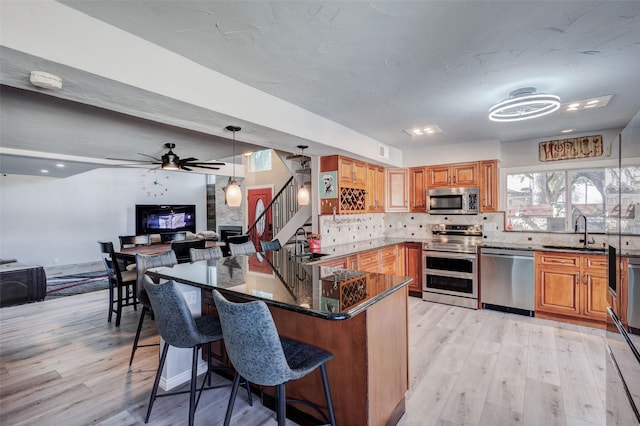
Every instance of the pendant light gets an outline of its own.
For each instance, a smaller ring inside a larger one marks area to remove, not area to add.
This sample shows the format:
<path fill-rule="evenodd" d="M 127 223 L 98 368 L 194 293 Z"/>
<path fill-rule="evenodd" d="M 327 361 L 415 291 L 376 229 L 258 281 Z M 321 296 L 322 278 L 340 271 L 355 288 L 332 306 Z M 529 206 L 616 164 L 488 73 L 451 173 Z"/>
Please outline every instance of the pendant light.
<path fill-rule="evenodd" d="M 225 198 L 228 206 L 233 207 L 240 207 L 242 198 L 242 193 L 240 187 L 237 182 L 235 178 L 235 132 L 242 130 L 237 126 L 230 126 L 232 125 L 226 127 L 226 130 L 233 132 L 233 176 L 232 180 L 226 189 Z"/>
<path fill-rule="evenodd" d="M 302 183 L 297 193 L 297 198 L 298 204 L 303 206 L 308 205 L 310 201 L 310 197 L 309 190 L 305 187 L 304 182 L 304 175 L 303 173 Z M 304 157 L 304 150 L 309 146 L 305 145 L 299 145 L 297 146 L 301 151 L 301 157 L 303 157 L 302 162 L 302 169 L 306 171 L 306 167 L 305 166 L 307 162 L 305 161 Z"/>

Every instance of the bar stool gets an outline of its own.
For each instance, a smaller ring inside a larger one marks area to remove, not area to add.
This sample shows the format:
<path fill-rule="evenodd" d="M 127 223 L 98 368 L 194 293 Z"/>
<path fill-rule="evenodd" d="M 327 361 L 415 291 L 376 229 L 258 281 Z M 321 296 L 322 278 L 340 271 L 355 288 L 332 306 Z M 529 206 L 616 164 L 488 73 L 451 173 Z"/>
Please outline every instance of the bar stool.
<path fill-rule="evenodd" d="M 190 248 L 189 252 L 190 256 L 190 261 L 193 262 L 203 260 L 219 259 L 223 257 L 222 251 L 220 247 L 210 247 L 212 248 L 198 249 L 194 248 Z"/>
<path fill-rule="evenodd" d="M 188 391 L 171 392 L 157 395 L 158 386 L 167 355 L 169 346 L 180 348 L 192 348 L 193 352 L 192 357 L 189 410 L 189 417 L 188 424 L 192 426 L 194 422 L 195 412 L 202 391 L 221 387 L 222 386 L 204 387 L 211 374 L 211 347 L 208 352 L 207 372 L 201 385 L 196 401 L 196 391 L 198 356 L 198 350 L 203 346 L 222 339 L 222 333 L 219 320 L 214 316 L 207 315 L 194 319 L 185 300 L 173 281 L 156 284 L 145 274 L 143 283 L 151 303 L 160 335 L 165 341 L 162 351 L 160 361 L 151 394 L 145 421 L 148 422 L 155 399 L 160 397 L 184 393 Z"/>
<path fill-rule="evenodd" d="M 154 319 L 154 315 L 150 300 L 145 290 L 143 283 L 146 271 L 151 268 L 165 266 L 172 266 L 178 263 L 174 250 L 171 250 L 167 252 L 155 255 L 150 255 L 136 254 L 136 261 L 137 283 L 139 301 L 142 306 L 140 317 L 133 345 L 129 364 L 131 367 L 135 352 L 138 347 L 156 346 L 159 344 L 145 345 L 138 345 L 139 338 L 145 317 L 148 313 Z"/>
<path fill-rule="evenodd" d="M 230 243 L 228 244 L 231 256 L 242 254 L 248 255 L 255 254 L 256 250 L 254 244 L 250 241 L 238 244 L 234 243 Z"/>
<path fill-rule="evenodd" d="M 212 294 L 218 311 L 225 343 L 225 347 L 230 360 L 237 372 L 234 381 L 225 417 L 224 426 L 229 425 L 239 383 L 241 376 L 252 383 L 267 386 L 276 386 L 276 410 L 278 425 L 284 426 L 286 422 L 286 402 L 304 403 L 318 411 L 326 421 L 335 426 L 336 422 L 328 380 L 325 363 L 333 358 L 332 354 L 319 348 L 290 339 L 279 337 L 275 324 L 266 304 L 260 300 L 244 303 L 234 303 L 227 300 L 215 289 Z M 314 404 L 307 401 L 286 399 L 285 390 L 285 383 L 303 377 L 320 367 L 329 417 Z"/>
<path fill-rule="evenodd" d="M 121 269 L 119 260 L 116 257 L 112 242 L 104 241 L 98 241 L 104 265 L 108 276 L 109 286 L 109 305 L 108 322 L 111 322 L 113 313 L 116 312 L 116 327 L 120 325 L 122 311 L 123 307 L 132 306 L 137 310 L 136 272 Z"/>
<path fill-rule="evenodd" d="M 261 250 L 264 252 L 271 251 L 278 251 L 281 249 L 281 245 L 279 239 L 275 239 L 271 241 L 260 241 Z"/>

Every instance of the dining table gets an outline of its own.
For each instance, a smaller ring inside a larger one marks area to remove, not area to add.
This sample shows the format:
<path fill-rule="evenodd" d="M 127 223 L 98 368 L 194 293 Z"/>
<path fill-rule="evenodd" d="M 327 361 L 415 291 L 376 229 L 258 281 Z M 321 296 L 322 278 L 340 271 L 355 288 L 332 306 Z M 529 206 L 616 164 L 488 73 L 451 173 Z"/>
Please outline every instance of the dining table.
<path fill-rule="evenodd" d="M 326 364 L 332 392 L 337 423 L 352 425 L 375 425 L 396 424 L 405 410 L 405 393 L 408 389 L 408 286 L 412 278 L 324 266 L 321 261 L 306 261 L 284 248 L 279 251 L 241 255 L 149 269 L 146 274 L 154 281 L 171 280 L 187 288 L 200 290 L 199 310 L 202 315 L 218 315 L 211 291 L 218 290 L 228 299 L 238 302 L 263 301 L 268 306 L 280 335 L 319 347 L 332 353 L 335 358 Z M 320 376 L 311 375 L 287 384 L 287 397 L 310 401 L 321 407 L 326 407 Z M 212 351 L 215 361 L 229 366 L 222 342 L 218 349 Z M 262 391 L 263 400 L 269 405 L 276 390 L 266 386 Z M 295 405 L 296 409 L 308 416 L 317 418 L 318 414 L 305 406 Z"/>

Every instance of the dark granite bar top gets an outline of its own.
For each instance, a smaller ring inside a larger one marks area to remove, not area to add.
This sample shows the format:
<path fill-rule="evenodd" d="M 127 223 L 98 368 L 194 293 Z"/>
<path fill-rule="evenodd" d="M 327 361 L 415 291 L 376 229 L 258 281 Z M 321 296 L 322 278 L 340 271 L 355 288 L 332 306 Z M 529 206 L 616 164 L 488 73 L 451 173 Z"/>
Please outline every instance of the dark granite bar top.
<path fill-rule="evenodd" d="M 169 279 L 203 289 L 218 289 L 223 293 L 247 300 L 263 300 L 269 305 L 330 320 L 344 320 L 359 314 L 378 301 L 408 284 L 412 278 L 321 266 L 310 262 L 306 263 L 291 257 L 289 250 L 281 250 L 277 252 L 259 253 L 249 256 L 236 256 L 213 260 L 179 264 L 172 267 L 163 267 L 150 269 L 147 274 L 153 278 Z"/>

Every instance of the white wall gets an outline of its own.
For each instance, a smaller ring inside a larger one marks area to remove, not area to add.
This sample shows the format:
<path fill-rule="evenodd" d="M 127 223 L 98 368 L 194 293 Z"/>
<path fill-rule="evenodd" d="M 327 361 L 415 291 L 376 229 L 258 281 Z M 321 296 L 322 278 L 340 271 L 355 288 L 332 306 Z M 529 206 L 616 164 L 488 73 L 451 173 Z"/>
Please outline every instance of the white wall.
<path fill-rule="evenodd" d="M 206 175 L 192 173 L 158 171 L 158 177 L 169 189 L 163 197 L 149 197 L 143 192 L 141 178 L 146 169 L 123 169 L 98 169 L 64 179 L 14 175 L 0 176 L 0 258 L 17 258 L 20 262 L 48 267 L 101 261 L 97 240 L 111 240 L 119 248 L 118 235 L 135 234 L 135 204 L 174 204 L 183 203 L 196 205 L 196 231 L 206 229 Z"/>
<path fill-rule="evenodd" d="M 403 155 L 403 167 L 417 167 L 427 165 L 433 165 L 499 159 L 501 155 L 501 143 L 497 140 L 492 140 L 488 141 L 481 141 L 466 143 L 454 143 L 445 145 L 431 146 L 426 142 L 420 146 L 405 151 Z"/>

